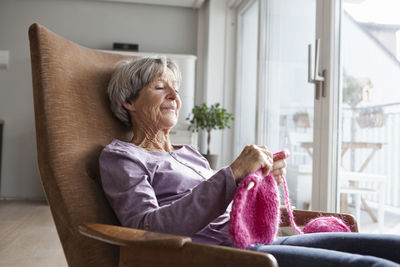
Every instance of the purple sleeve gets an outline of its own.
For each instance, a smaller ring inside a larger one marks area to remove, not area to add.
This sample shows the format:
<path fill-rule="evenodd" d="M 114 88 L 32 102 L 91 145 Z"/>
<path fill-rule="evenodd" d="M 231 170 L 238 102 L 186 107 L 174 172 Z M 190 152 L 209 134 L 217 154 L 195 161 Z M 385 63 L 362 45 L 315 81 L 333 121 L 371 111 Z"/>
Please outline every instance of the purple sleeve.
<path fill-rule="evenodd" d="M 122 225 L 125 226 L 159 232 L 190 236 L 196 233 L 205 227 L 213 220 L 224 213 L 233 198 L 237 188 L 232 171 L 230 167 L 226 167 L 217 172 L 211 177 L 192 189 L 190 193 L 168 205 L 160 207 L 157 200 L 154 190 L 150 183 L 150 176 L 145 167 L 140 161 L 126 155 L 122 155 L 118 153 L 103 152 L 100 158 L 100 165 L 101 177 L 104 191 L 109 201 Z"/>

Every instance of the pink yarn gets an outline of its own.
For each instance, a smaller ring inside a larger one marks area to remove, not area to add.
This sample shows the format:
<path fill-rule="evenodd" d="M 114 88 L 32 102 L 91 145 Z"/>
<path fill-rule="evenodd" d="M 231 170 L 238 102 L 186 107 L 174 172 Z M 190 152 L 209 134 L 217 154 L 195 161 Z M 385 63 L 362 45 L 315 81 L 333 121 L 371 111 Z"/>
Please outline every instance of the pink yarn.
<path fill-rule="evenodd" d="M 279 199 L 279 195 L 276 182 L 272 175 L 268 175 L 264 180 L 262 177 L 261 170 L 250 174 L 241 182 L 237 190 L 230 215 L 229 228 L 229 233 L 234 244 L 240 248 L 244 248 L 256 243 L 268 244 L 273 242 L 276 236 L 278 230 L 280 217 Z M 255 184 L 251 190 L 247 190 L 248 184 L 253 181 Z"/>
<path fill-rule="evenodd" d="M 294 220 L 293 212 L 292 212 L 291 208 L 291 204 L 289 196 L 289 192 L 286 180 L 284 176 L 283 175 L 281 176 L 284 188 L 285 198 L 286 207 L 289 217 L 290 221 L 292 226 L 298 234 L 303 234 L 301 230 L 297 225 Z"/>
<path fill-rule="evenodd" d="M 280 219 L 280 197 L 278 187 L 274 177 L 271 173 L 267 177 L 263 178 L 261 169 L 257 171 L 249 174 L 240 184 L 235 195 L 230 215 L 229 228 L 229 233 L 232 239 L 234 245 L 240 248 L 244 248 L 257 243 L 268 244 L 272 243 L 275 239 L 278 231 Z M 290 219 L 291 224 L 298 234 L 322 232 L 351 232 L 350 228 L 341 220 L 335 217 L 320 217 L 310 221 L 301 231 L 295 223 L 290 203 L 289 192 L 285 177 L 281 176 L 284 188 L 286 208 Z M 251 181 L 255 184 L 249 191 L 248 186 Z M 278 151 L 274 156 L 280 153 Z M 288 152 L 284 152 L 288 155 Z"/>
<path fill-rule="evenodd" d="M 303 229 L 303 233 L 307 233 L 328 232 L 351 232 L 350 228 L 341 220 L 335 217 L 331 216 L 332 217 L 320 217 L 312 220 L 306 224 L 306 225 Z"/>

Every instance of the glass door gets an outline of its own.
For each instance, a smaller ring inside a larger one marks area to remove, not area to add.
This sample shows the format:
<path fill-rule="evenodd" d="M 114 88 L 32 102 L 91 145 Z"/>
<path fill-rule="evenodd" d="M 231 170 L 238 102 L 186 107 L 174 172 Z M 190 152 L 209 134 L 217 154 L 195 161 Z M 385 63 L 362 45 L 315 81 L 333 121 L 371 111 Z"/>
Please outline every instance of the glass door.
<path fill-rule="evenodd" d="M 273 152 L 288 149 L 291 155 L 288 162 L 286 179 L 289 187 L 292 204 L 298 209 L 311 209 L 312 202 L 314 125 L 314 85 L 308 82 L 308 44 L 315 44 L 316 34 L 316 0 L 267 0 L 261 6 L 260 35 L 261 39 L 259 52 L 260 60 L 258 110 L 258 132 L 257 141 L 267 144 Z"/>
<path fill-rule="evenodd" d="M 341 32 L 341 71 L 340 78 L 341 100 L 338 106 L 340 117 L 339 132 L 340 136 L 338 174 L 338 195 L 340 211 L 355 214 L 361 232 L 400 233 L 400 170 L 399 165 L 400 151 L 400 21 L 397 10 L 400 10 L 400 1 L 364 0 L 365 1 L 343 0 L 340 24 Z"/>
<path fill-rule="evenodd" d="M 257 76 L 258 60 L 257 62 L 258 40 L 258 25 L 259 1 L 243 1 L 238 8 L 237 21 L 237 71 L 236 80 L 237 88 L 235 96 L 235 140 L 234 151 L 235 155 L 239 155 L 243 148 L 247 145 L 256 143 L 256 130 Z"/>
<path fill-rule="evenodd" d="M 335 60 L 337 48 L 336 28 L 338 1 L 332 0 L 265 0 L 263 1 L 242 1 L 238 9 L 237 57 L 235 116 L 235 157 L 239 153 L 245 144 L 254 143 L 267 145 L 273 152 L 288 149 L 290 153 L 286 177 L 291 194 L 292 204 L 298 209 L 308 209 L 326 211 L 334 211 L 336 207 L 337 177 L 337 129 L 338 117 L 332 110 L 337 102 L 337 80 L 330 77 L 337 77 L 338 68 Z M 254 22 L 258 17 L 258 24 Z"/>

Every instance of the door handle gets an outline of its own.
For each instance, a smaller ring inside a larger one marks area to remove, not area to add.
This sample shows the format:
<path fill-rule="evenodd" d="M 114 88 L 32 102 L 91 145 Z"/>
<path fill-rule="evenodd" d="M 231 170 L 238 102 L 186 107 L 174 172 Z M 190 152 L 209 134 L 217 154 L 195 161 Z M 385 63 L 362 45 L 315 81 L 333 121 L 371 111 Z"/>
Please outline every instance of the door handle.
<path fill-rule="evenodd" d="M 315 99 L 319 101 L 320 95 L 320 90 L 322 90 L 322 97 L 326 97 L 325 82 L 326 69 L 321 72 L 319 70 L 320 47 L 320 39 L 316 39 L 315 44 L 314 68 L 313 78 L 312 75 L 311 56 L 312 50 L 312 46 L 310 43 L 308 46 L 308 82 L 311 83 L 315 84 Z"/>

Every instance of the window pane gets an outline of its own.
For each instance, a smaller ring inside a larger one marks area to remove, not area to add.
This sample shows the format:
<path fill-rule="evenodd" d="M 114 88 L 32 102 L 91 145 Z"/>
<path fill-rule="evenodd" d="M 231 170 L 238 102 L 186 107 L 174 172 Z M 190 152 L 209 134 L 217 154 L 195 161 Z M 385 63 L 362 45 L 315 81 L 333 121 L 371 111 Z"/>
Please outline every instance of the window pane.
<path fill-rule="evenodd" d="M 261 90 L 265 90 L 265 105 L 261 107 L 263 111 L 263 117 L 266 127 L 263 138 L 273 152 L 286 148 L 292 153 L 288 161 L 287 178 L 293 205 L 300 209 L 310 209 L 312 192 L 312 157 L 313 135 L 314 93 L 314 86 L 308 83 L 308 44 L 315 44 L 315 24 L 316 2 L 312 0 L 271 0 L 267 1 L 265 22 L 266 34 L 266 44 L 265 49 L 266 57 L 264 77 L 265 81 Z"/>
<path fill-rule="evenodd" d="M 236 96 L 237 102 L 235 118 L 237 127 L 236 127 L 236 137 L 235 154 L 238 155 L 244 146 L 255 143 L 256 115 L 257 78 L 257 58 L 258 26 L 258 1 L 255 1 L 241 12 L 239 16 L 239 34 L 240 38 L 238 46 L 239 46 L 238 82 L 237 94 Z"/>
<path fill-rule="evenodd" d="M 340 196 L 340 208 L 342 212 L 350 212 L 355 215 L 360 225 L 360 231 L 369 232 L 400 233 L 400 169 L 398 164 L 400 157 L 399 143 L 400 129 L 400 83 L 399 40 L 400 21 L 397 12 L 400 8 L 400 1 L 378 0 L 352 1 L 344 0 L 341 22 L 342 94 L 341 117 L 341 146 L 338 189 Z M 390 16 L 395 13 L 394 17 Z"/>

